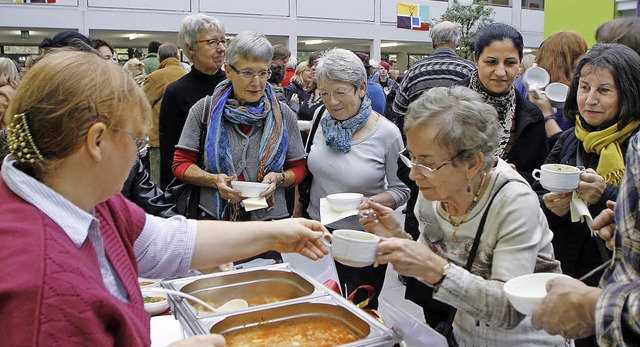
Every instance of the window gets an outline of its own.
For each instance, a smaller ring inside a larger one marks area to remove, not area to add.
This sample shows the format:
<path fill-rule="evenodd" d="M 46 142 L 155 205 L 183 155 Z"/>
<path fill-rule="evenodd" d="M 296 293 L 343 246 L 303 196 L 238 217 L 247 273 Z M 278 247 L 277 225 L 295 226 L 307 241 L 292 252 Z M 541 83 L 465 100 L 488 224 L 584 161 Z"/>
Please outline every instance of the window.
<path fill-rule="evenodd" d="M 490 5 L 496 6 L 500 6 L 511 7 L 511 0 L 489 0 L 488 3 Z"/>
<path fill-rule="evenodd" d="M 543 10 L 544 8 L 544 0 L 522 0 L 522 8 L 525 9 Z"/>

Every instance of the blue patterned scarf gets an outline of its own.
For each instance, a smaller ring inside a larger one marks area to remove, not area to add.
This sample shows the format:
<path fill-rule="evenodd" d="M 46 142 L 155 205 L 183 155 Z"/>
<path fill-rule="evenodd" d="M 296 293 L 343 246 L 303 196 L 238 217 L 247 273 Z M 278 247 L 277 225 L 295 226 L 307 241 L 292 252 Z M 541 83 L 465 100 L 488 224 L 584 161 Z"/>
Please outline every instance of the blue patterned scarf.
<path fill-rule="evenodd" d="M 321 118 L 321 124 L 323 128 L 323 134 L 327 146 L 341 152 L 346 153 L 350 152 L 353 134 L 365 125 L 372 110 L 371 101 L 367 96 L 364 96 L 362 100 L 360 109 L 356 115 L 346 120 L 336 120 L 333 116 Z"/>
<path fill-rule="evenodd" d="M 257 178 L 260 183 L 267 173 L 281 170 L 284 164 L 288 145 L 288 135 L 283 114 L 274 91 L 270 84 L 266 84 L 265 93 L 257 106 L 236 106 L 226 102 L 233 91 L 231 82 L 227 80 L 219 84 L 214 92 L 212 101 L 214 105 L 208 127 L 205 149 L 211 173 L 217 174 L 222 173 L 231 176 L 230 167 L 234 167 L 228 134 L 225 126 L 226 122 L 243 125 L 254 125 L 261 121 L 265 121 L 259 149 L 260 167 Z M 220 196 L 218 190 L 214 190 L 214 197 L 218 219 L 226 219 L 227 201 Z"/>

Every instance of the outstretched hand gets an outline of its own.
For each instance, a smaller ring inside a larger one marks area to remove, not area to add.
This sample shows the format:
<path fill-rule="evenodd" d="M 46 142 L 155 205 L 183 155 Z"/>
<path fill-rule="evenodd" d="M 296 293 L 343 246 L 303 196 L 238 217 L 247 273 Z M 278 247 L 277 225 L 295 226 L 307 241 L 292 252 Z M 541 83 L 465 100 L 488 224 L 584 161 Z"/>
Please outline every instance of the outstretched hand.
<path fill-rule="evenodd" d="M 321 258 L 329 252 L 328 248 L 322 241 L 323 234 L 328 231 L 320 222 L 301 218 L 296 218 L 292 219 L 284 219 L 271 222 L 275 224 L 278 230 L 273 249 L 282 253 L 298 253 L 310 259 L 315 260 Z"/>

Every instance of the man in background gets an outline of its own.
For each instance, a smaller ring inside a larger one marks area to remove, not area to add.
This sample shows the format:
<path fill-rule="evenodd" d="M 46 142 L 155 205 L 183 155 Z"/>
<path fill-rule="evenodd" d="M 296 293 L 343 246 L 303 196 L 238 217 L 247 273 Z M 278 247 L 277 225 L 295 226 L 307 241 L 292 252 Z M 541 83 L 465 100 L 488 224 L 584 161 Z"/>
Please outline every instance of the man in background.
<path fill-rule="evenodd" d="M 160 62 L 158 56 L 158 50 L 161 45 L 161 42 L 154 40 L 149 42 L 148 47 L 148 54 L 141 62 L 145 64 L 145 73 L 148 75 L 158 69 Z"/>

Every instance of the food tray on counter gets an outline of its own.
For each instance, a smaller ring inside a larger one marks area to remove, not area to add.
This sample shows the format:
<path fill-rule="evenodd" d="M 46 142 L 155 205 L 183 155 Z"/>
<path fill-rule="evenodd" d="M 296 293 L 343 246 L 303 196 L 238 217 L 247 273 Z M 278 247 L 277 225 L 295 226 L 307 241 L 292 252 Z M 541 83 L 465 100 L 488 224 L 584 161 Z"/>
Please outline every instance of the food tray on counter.
<path fill-rule="evenodd" d="M 234 334 L 245 331 L 259 329 L 274 329 L 287 336 L 280 328 L 299 325 L 312 320 L 319 326 L 330 326 L 347 329 L 346 334 L 351 334 L 356 337 L 356 341 L 337 345 L 352 346 L 392 346 L 400 338 L 390 329 L 353 304 L 315 280 L 298 271 L 290 265 L 286 263 L 164 281 L 160 284 L 166 288 L 180 291 L 197 296 L 216 307 L 229 300 L 239 298 L 249 301 L 250 307 L 233 312 L 223 312 L 213 313 L 199 310 L 197 305 L 174 295 L 168 295 L 172 310 L 189 336 L 211 333 Z M 261 345 L 255 339 L 250 345 Z"/>

